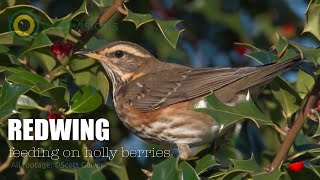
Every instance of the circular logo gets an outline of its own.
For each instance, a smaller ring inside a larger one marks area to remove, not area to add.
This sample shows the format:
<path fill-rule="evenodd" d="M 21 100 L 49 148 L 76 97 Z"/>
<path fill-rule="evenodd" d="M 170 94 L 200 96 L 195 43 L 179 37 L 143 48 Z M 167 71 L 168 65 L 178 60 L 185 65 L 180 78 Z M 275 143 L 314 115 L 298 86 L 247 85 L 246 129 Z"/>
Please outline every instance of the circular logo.
<path fill-rule="evenodd" d="M 19 11 L 15 13 L 10 16 L 9 23 L 9 30 L 15 33 L 15 37 L 26 39 L 31 38 L 38 33 L 39 28 L 37 16 L 31 12 L 29 11 L 24 11 Z"/>

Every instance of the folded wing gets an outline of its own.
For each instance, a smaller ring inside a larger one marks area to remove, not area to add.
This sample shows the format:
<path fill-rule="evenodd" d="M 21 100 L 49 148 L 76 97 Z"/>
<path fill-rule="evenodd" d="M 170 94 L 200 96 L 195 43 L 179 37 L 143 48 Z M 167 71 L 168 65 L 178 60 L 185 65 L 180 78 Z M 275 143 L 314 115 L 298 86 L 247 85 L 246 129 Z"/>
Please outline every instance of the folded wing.
<path fill-rule="evenodd" d="M 294 61 L 286 61 L 279 63 L 271 64 L 258 67 L 228 68 L 210 68 L 194 69 L 178 66 L 172 69 L 164 70 L 149 74 L 129 83 L 124 90 L 120 91 L 121 94 L 130 105 L 141 111 L 149 111 L 168 106 L 169 105 L 204 96 L 219 90 L 228 92 L 228 95 L 231 95 L 272 79 L 282 73 L 286 69 L 292 65 Z"/>

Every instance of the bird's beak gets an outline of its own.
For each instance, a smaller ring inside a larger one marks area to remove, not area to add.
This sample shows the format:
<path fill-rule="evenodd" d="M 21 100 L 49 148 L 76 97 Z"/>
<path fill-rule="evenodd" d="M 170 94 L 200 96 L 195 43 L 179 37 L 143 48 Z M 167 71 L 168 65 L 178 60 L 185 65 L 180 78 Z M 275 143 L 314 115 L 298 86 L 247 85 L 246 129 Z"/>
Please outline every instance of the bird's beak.
<path fill-rule="evenodd" d="M 73 54 L 80 55 L 81 55 L 95 59 L 99 59 L 100 55 L 95 52 L 97 51 L 91 50 L 85 50 L 81 51 L 78 51 Z"/>

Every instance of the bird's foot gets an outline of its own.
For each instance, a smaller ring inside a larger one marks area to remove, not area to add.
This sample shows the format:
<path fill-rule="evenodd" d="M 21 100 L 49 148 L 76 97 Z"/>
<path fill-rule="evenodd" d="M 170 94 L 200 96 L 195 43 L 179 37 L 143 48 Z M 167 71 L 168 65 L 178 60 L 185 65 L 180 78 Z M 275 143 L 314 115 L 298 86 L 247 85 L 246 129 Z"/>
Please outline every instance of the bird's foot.
<path fill-rule="evenodd" d="M 142 172 L 146 175 L 148 180 L 151 179 L 151 178 L 153 174 L 153 172 L 145 169 L 141 169 Z"/>
<path fill-rule="evenodd" d="M 179 154 L 176 160 L 176 169 L 179 169 L 178 164 L 179 164 L 179 160 L 181 159 L 183 160 L 187 160 L 189 156 L 191 151 L 189 146 L 186 144 L 177 144 L 178 149 L 179 153 Z"/>

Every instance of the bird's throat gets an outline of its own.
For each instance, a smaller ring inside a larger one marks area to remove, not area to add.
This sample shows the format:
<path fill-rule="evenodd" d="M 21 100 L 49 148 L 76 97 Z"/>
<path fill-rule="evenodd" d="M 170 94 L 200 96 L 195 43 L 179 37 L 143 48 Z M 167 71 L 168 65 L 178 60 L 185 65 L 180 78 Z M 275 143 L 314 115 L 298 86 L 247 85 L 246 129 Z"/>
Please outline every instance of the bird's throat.
<path fill-rule="evenodd" d="M 111 70 L 108 66 L 103 63 L 101 63 L 105 70 L 107 74 L 107 75 L 112 82 L 111 82 L 113 86 L 113 97 L 116 94 L 125 83 L 125 82 L 121 77 L 120 75 L 119 75 L 115 72 Z"/>

